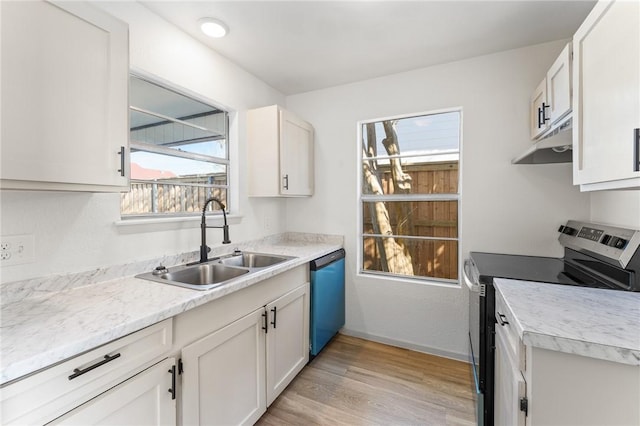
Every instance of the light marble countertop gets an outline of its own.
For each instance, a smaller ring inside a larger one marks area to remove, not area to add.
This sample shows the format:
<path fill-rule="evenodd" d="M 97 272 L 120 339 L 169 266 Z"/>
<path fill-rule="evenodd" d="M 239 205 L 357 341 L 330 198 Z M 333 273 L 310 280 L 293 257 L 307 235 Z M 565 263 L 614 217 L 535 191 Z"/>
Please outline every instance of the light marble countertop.
<path fill-rule="evenodd" d="M 525 345 L 627 364 L 640 366 L 640 293 L 602 289 L 579 287 L 503 279 L 494 279 L 495 287 L 506 303 L 510 318 L 514 318 L 517 332 Z"/>
<path fill-rule="evenodd" d="M 161 262 L 167 266 L 188 262 L 197 258 L 196 252 L 81 273 L 2 284 L 2 305 L 0 311 L 0 383 L 5 383 L 59 362 L 143 328 L 251 285 L 341 248 L 343 244 L 343 237 L 309 234 L 287 233 L 257 241 L 216 248 L 210 253 L 210 257 L 232 251 L 237 247 L 242 250 L 295 256 L 295 259 L 237 279 L 234 283 L 207 291 L 194 290 L 133 278 L 137 274 L 150 271 Z"/>

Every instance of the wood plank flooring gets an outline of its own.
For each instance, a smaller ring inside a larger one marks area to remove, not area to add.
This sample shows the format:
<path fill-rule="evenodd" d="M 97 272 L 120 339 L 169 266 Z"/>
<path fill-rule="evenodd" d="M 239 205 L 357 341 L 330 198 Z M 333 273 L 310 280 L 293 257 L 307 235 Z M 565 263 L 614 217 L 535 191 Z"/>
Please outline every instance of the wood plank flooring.
<path fill-rule="evenodd" d="M 344 335 L 339 335 L 294 379 L 256 424 L 262 426 L 281 425 L 475 425 L 474 406 L 472 395 L 472 379 L 470 366 L 466 363 L 403 349 Z"/>

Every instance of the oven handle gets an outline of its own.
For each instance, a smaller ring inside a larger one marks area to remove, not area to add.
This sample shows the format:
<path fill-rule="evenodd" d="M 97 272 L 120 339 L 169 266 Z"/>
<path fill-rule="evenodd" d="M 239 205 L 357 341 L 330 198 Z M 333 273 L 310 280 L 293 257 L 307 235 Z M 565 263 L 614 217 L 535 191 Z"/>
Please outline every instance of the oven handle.
<path fill-rule="evenodd" d="M 479 283 L 474 283 L 469 277 L 472 275 L 470 274 L 471 262 L 469 258 L 464 261 L 462 274 L 465 283 L 468 287 L 470 291 L 475 292 L 480 292 L 480 287 Z"/>

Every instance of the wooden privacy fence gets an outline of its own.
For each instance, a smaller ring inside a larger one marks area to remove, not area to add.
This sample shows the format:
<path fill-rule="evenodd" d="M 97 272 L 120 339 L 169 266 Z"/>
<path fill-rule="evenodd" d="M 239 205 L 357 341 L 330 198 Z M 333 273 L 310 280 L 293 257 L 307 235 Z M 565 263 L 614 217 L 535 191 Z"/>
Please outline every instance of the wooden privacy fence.
<path fill-rule="evenodd" d="M 405 246 L 411 256 L 415 276 L 430 277 L 449 279 L 458 279 L 458 200 L 439 200 L 437 201 L 389 201 L 385 203 L 394 234 L 404 236 L 421 236 L 433 238 L 428 240 L 397 237 Z M 411 176 L 411 193 L 428 194 L 458 194 L 458 161 L 451 161 L 416 165 L 403 165 L 403 171 Z M 365 237 L 363 242 L 364 270 L 383 271 L 383 266 L 378 246 L 374 237 L 367 237 L 366 234 L 374 233 L 374 226 L 368 205 L 363 205 L 363 221 Z M 394 193 L 392 176 L 388 166 L 380 165 L 378 173 L 385 195 Z M 453 238 L 453 240 L 438 238 Z"/>
<path fill-rule="evenodd" d="M 165 181 L 160 180 L 152 181 L 132 181 L 129 192 L 121 194 L 121 215 L 134 215 L 156 213 L 172 214 L 200 212 L 206 200 L 211 197 L 218 197 L 226 206 L 227 188 L 211 185 L 224 185 L 224 181 L 216 181 L 216 177 L 203 177 L 198 179 L 190 178 L 187 182 Z"/>

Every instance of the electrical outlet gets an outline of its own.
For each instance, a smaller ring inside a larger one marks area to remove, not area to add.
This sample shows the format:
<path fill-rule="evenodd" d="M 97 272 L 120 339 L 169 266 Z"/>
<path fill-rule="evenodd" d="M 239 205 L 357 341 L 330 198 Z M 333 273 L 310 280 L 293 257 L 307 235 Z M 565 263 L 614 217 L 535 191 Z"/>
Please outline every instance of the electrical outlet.
<path fill-rule="evenodd" d="M 0 237 L 0 265 L 4 267 L 13 265 L 33 263 L 35 259 L 34 254 L 35 244 L 33 234 L 25 235 L 3 236 Z"/>

